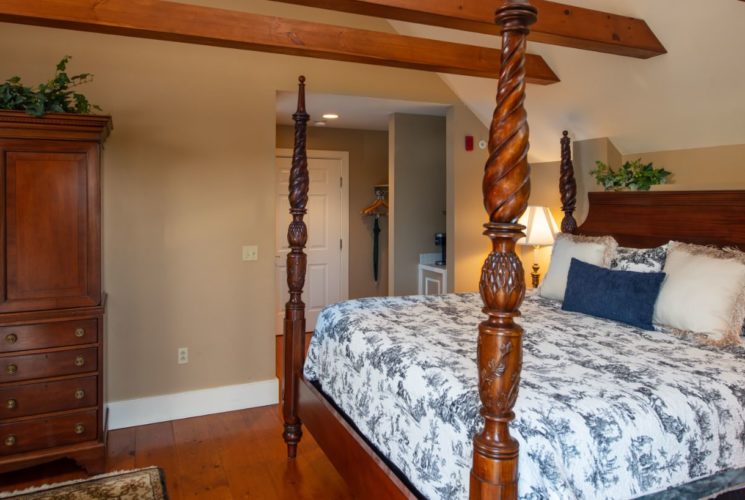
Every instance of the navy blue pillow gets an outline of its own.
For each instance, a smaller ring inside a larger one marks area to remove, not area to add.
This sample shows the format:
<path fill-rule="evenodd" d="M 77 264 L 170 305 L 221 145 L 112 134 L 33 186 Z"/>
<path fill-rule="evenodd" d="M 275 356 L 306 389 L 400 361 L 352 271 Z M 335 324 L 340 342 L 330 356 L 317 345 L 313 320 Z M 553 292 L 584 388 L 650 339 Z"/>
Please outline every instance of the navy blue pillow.
<path fill-rule="evenodd" d="M 646 330 L 653 330 L 653 316 L 655 303 L 666 275 L 662 273 L 650 273 L 612 270 L 589 264 L 573 258 L 571 261 L 564 301 L 562 306 L 563 310 L 583 313 L 598 317 L 619 321 Z"/>

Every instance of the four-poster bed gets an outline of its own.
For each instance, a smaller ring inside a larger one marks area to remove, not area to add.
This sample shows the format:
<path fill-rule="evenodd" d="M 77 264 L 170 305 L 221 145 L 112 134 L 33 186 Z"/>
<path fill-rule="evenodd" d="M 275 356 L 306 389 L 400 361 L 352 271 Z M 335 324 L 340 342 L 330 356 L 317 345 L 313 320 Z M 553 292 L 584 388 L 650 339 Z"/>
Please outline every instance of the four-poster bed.
<path fill-rule="evenodd" d="M 488 319 L 480 325 L 478 339 L 480 391 L 485 428 L 474 440 L 474 458 L 470 490 L 472 498 L 512 498 L 517 496 L 517 467 L 518 445 L 508 432 L 520 380 L 522 329 L 514 321 L 525 293 L 523 266 L 515 252 L 516 241 L 525 235 L 517 221 L 527 207 L 530 190 L 529 167 L 527 160 L 529 133 L 524 103 L 526 80 L 526 43 L 530 25 L 537 21 L 537 10 L 526 0 L 510 0 L 496 12 L 496 21 L 502 28 L 502 56 L 496 107 L 490 131 L 489 152 L 483 183 L 484 201 L 490 220 L 484 233 L 492 240 L 493 249 L 483 267 L 480 288 Z M 302 380 L 301 372 L 303 364 L 304 306 L 301 297 L 305 279 L 306 259 L 303 249 L 307 240 L 307 228 L 303 220 L 307 204 L 309 186 L 305 140 L 308 115 L 305 109 L 304 77 L 300 77 L 300 94 L 297 112 L 293 115 L 296 125 L 294 160 L 290 176 L 289 198 L 293 220 L 288 229 L 289 252 L 287 259 L 289 299 L 285 314 L 284 399 L 285 439 L 290 457 L 294 457 L 302 435 L 299 400 L 305 389 L 317 399 L 323 397 Z M 380 482 L 373 478 L 369 485 L 375 491 Z M 393 481 L 393 487 L 400 490 L 400 485 Z M 336 419 L 337 425 L 343 427 L 342 420 Z M 389 479 L 391 473 L 382 473 Z"/>
<path fill-rule="evenodd" d="M 523 232 L 517 221 L 527 207 L 530 190 L 530 168 L 527 161 L 529 131 L 524 105 L 526 39 L 529 25 L 536 21 L 536 10 L 525 0 L 509 0 L 498 10 L 496 20 L 502 27 L 502 63 L 496 106 L 490 131 L 489 154 L 483 181 L 484 204 L 489 216 L 484 233 L 492 242 L 492 249 L 484 264 L 479 285 L 485 319 L 478 327 L 477 354 L 478 393 L 483 424 L 473 438 L 469 485 L 465 486 L 472 498 L 518 498 L 518 442 L 510 433 L 523 365 L 523 327 L 516 322 L 526 292 L 522 265 L 514 249 Z M 290 299 L 286 307 L 284 369 L 284 435 L 290 459 L 295 456 L 302 435 L 301 424 L 306 425 L 355 493 L 366 498 L 412 498 L 420 495 L 405 471 L 382 456 L 358 428 L 362 424 L 347 416 L 339 401 L 331 398 L 304 374 L 304 305 L 301 297 L 305 279 L 307 229 L 303 220 L 306 211 L 309 183 L 305 150 L 306 128 L 309 117 L 305 110 L 304 77 L 300 77 L 294 156 L 290 179 L 290 200 L 292 220 L 288 230 L 289 252 L 287 264 Z M 692 192 L 614 193 L 590 194 L 590 216 L 580 228 L 573 217 L 577 194 L 568 135 L 565 131 L 561 143 L 562 156 L 560 190 L 564 218 L 561 225 L 563 233 L 615 236 L 621 244 L 647 248 L 671 240 L 745 247 L 745 223 L 728 210 L 733 204 L 745 208 L 745 192 Z M 401 307 L 401 303 L 391 302 L 392 306 Z M 412 307 L 420 306 L 413 298 Z M 374 303 L 361 306 L 375 308 Z"/>

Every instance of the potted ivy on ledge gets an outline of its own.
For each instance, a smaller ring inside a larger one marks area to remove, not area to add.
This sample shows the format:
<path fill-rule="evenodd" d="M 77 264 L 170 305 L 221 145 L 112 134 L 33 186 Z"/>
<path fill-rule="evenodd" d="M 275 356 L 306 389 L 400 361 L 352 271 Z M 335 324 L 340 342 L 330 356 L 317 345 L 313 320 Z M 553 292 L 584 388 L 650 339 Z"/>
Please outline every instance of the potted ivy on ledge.
<path fill-rule="evenodd" d="M 631 162 L 627 161 L 617 170 L 614 169 L 601 161 L 596 161 L 596 169 L 591 171 L 598 184 L 604 187 L 605 191 L 623 191 L 627 190 L 636 191 L 649 191 L 652 186 L 666 183 L 671 173 L 663 168 L 655 168 L 652 162 L 644 164 L 640 158 Z"/>
<path fill-rule="evenodd" d="M 66 55 L 57 65 L 54 77 L 45 83 L 41 83 L 35 87 L 30 87 L 23 84 L 20 77 L 13 76 L 0 85 L 0 110 L 25 111 L 28 115 L 39 118 L 49 113 L 89 114 L 96 110 L 101 110 L 98 106 L 91 104 L 85 95 L 70 89 L 92 81 L 93 75 L 86 73 L 70 76 L 66 73 L 67 65 L 72 57 Z"/>

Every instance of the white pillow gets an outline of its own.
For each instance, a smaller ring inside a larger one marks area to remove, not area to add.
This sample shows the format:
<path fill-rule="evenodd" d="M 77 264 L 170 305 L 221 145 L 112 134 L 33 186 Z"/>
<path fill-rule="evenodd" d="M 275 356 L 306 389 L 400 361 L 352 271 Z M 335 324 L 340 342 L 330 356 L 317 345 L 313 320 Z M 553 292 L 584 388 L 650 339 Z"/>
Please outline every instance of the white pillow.
<path fill-rule="evenodd" d="M 702 334 L 704 342 L 715 345 L 734 345 L 740 343 L 740 335 L 745 315 L 745 254 L 738 251 L 718 249 L 675 242 L 671 242 L 664 269 L 667 276 L 656 302 L 654 318 L 655 323 L 666 325 L 675 329 Z"/>
<path fill-rule="evenodd" d="M 591 264 L 603 267 L 608 267 L 617 247 L 615 239 L 609 236 L 599 237 L 576 236 L 568 234 L 558 234 L 553 247 L 549 268 L 539 289 L 539 294 L 543 297 L 563 301 L 567 283 L 569 269 L 572 258 Z"/>

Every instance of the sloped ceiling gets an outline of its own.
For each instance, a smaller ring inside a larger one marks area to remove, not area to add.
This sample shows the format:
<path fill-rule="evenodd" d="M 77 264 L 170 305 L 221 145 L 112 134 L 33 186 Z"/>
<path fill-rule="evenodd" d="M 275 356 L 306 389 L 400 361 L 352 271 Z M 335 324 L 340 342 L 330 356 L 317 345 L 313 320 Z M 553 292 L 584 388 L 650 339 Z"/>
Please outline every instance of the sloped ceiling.
<path fill-rule="evenodd" d="M 559 139 L 562 129 L 569 129 L 576 140 L 608 136 L 623 154 L 738 144 L 745 144 L 745 2 L 733 0 L 570 0 L 566 3 L 645 19 L 668 50 L 668 54 L 643 60 L 529 42 L 528 51 L 542 55 L 561 78 L 561 83 L 545 87 L 529 84 L 527 102 L 531 131 L 531 162 L 556 161 L 559 157 Z M 442 74 L 441 77 L 486 126 L 491 121 L 497 82 L 492 80 Z M 402 34 L 496 47 L 500 42 L 493 37 L 401 22 L 391 21 L 392 27 Z"/>

